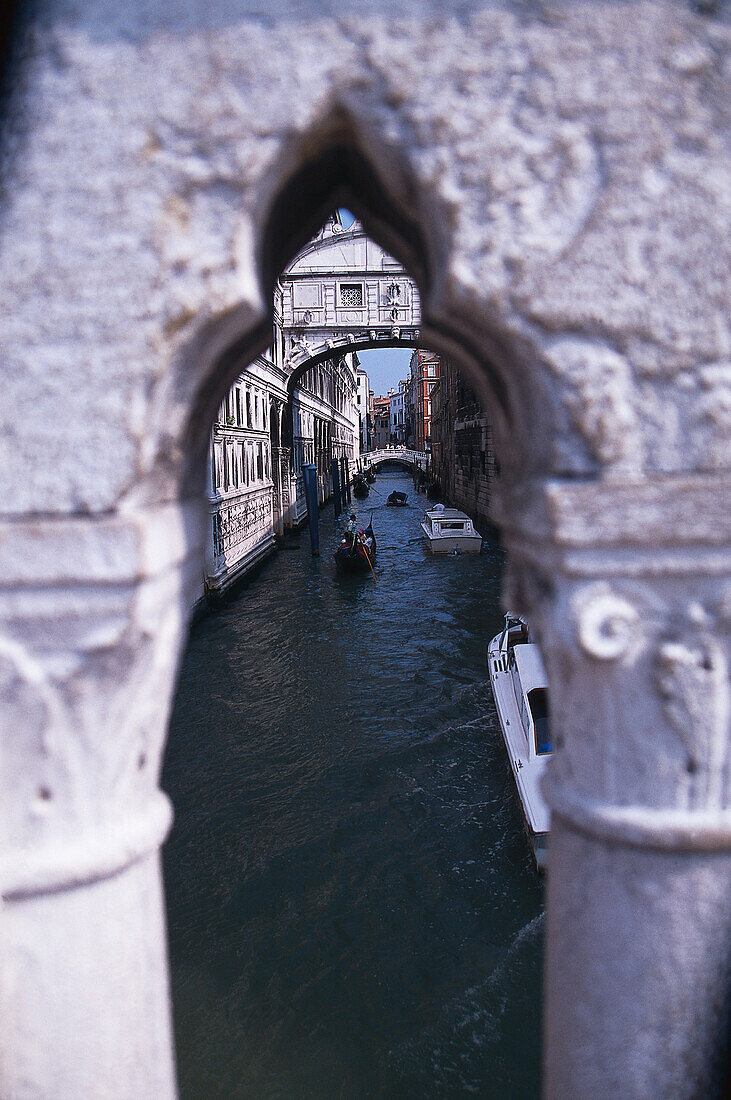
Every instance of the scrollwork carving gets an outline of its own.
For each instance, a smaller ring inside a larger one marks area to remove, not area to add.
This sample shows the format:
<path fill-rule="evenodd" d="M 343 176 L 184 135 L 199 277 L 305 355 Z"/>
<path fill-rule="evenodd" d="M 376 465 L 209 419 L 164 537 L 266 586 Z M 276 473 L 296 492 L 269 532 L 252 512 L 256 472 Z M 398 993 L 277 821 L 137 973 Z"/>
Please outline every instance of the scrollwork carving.
<path fill-rule="evenodd" d="M 579 597 L 576 602 L 576 617 L 579 642 L 583 650 L 595 659 L 604 661 L 627 660 L 634 656 L 641 640 L 639 633 L 639 612 L 628 600 L 605 586 L 597 586 Z"/>

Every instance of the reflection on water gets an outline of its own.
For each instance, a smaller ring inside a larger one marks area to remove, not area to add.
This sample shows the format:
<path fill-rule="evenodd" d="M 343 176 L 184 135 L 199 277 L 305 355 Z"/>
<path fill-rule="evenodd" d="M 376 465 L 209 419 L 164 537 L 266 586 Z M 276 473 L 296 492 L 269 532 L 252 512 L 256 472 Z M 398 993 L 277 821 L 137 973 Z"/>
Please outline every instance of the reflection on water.
<path fill-rule="evenodd" d="M 353 503 L 365 525 L 372 509 L 378 543 L 377 585 L 371 577 L 337 579 L 331 554 L 337 544 L 331 507 L 321 513 L 321 559 L 311 559 L 306 532 L 294 538 L 233 601 L 194 627 L 180 676 L 163 779 L 176 807 L 176 822 L 164 854 L 180 1092 L 184 1099 L 240 1097 L 537 1097 L 539 1093 L 539 1019 L 542 917 L 541 884 L 532 866 L 484 667 L 484 645 L 502 624 L 497 600 L 502 554 L 486 549 L 481 556 L 430 558 L 417 540 L 423 502 L 404 475 L 390 472 L 379 478 L 369 499 Z M 395 488 L 409 492 L 410 508 L 387 509 L 385 496 Z"/>

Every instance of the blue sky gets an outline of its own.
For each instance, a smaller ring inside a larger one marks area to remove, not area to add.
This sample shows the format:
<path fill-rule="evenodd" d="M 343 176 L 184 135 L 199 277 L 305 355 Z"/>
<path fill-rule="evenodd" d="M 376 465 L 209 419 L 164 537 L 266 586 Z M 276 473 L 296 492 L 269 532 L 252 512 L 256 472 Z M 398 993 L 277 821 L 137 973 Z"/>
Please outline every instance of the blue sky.
<path fill-rule="evenodd" d="M 369 375 L 370 387 L 374 392 L 375 396 L 385 395 L 391 387 L 396 388 L 400 379 L 408 377 L 410 360 L 413 351 L 408 348 L 381 348 L 358 352 L 358 356 L 361 366 Z"/>

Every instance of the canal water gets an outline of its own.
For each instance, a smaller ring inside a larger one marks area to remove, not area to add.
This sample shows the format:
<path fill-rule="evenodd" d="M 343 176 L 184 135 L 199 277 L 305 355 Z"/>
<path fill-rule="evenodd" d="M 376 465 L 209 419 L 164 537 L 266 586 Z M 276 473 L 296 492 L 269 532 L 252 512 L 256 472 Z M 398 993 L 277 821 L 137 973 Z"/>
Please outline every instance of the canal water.
<path fill-rule="evenodd" d="M 306 531 L 293 537 L 232 600 L 194 626 L 181 670 L 162 782 L 177 812 L 164 857 L 180 1093 L 184 1100 L 223 1098 L 515 1098 L 539 1097 L 542 883 L 532 864 L 485 670 L 484 648 L 503 623 L 497 602 L 503 553 L 487 544 L 480 556 L 429 557 L 418 536 L 424 494 L 417 496 L 408 476 L 393 469 L 379 477 L 368 500 L 352 504 L 366 526 L 371 510 L 378 543 L 377 578 L 338 578 L 331 557 L 337 541 L 332 505 L 321 511 L 321 557 L 313 560 Z M 384 507 L 393 488 L 409 492 L 409 508 Z"/>

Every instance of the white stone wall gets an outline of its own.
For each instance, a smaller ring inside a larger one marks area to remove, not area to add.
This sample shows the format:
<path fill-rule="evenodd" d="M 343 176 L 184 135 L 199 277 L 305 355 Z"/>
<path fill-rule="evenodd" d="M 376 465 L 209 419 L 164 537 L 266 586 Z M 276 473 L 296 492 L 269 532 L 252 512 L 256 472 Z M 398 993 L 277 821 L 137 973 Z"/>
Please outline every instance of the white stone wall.
<path fill-rule="evenodd" d="M 1 136 L 0 667 L 2 738 L 2 1095 L 164 1097 L 174 1092 L 158 853 L 170 816 L 157 782 L 180 649 L 204 558 L 208 437 L 217 408 L 241 367 L 272 343 L 272 282 L 330 210 L 345 201 L 420 285 L 420 344 L 456 360 L 488 411 L 503 475 L 492 508 L 509 554 L 505 604 L 531 617 L 545 655 L 558 742 L 547 789 L 553 813 L 546 931 L 545 1092 L 549 1098 L 705 1096 L 727 988 L 731 866 L 728 650 L 729 609 L 728 26 L 725 10 L 678 0 L 510 5 L 488 0 L 312 3 L 170 3 L 40 0 L 22 37 Z"/>
<path fill-rule="evenodd" d="M 205 590 L 211 593 L 221 593 L 262 559 L 275 546 L 276 468 L 271 442 L 272 434 L 271 418 L 287 401 L 286 374 L 267 356 L 259 356 L 241 373 L 220 407 L 213 428 L 210 453 L 211 481 L 209 496 L 209 540 L 205 574 Z"/>

